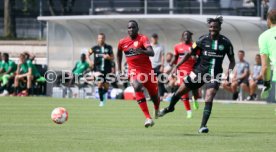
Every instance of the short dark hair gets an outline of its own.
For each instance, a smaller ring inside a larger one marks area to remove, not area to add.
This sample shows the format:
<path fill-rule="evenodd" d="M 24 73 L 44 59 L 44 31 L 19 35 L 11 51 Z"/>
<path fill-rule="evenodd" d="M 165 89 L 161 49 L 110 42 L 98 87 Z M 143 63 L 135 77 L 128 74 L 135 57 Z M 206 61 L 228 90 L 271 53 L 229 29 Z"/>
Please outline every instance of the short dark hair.
<path fill-rule="evenodd" d="M 210 24 L 212 22 L 217 22 L 221 27 L 221 25 L 223 22 L 223 17 L 222 16 L 218 16 L 215 18 L 207 18 L 207 23 Z"/>
<path fill-rule="evenodd" d="M 158 38 L 158 34 L 157 33 L 153 33 L 152 36 L 152 38 Z"/>
<path fill-rule="evenodd" d="M 169 52 L 167 52 L 166 55 L 174 56 L 173 55 L 173 53 Z"/>
<path fill-rule="evenodd" d="M 276 24 L 276 10 L 272 10 L 270 11 L 269 12 L 267 18 L 269 19 L 272 24 Z"/>
<path fill-rule="evenodd" d="M 240 50 L 237 52 L 245 54 L 245 51 L 244 50 Z"/>
<path fill-rule="evenodd" d="M 256 56 L 261 57 L 260 54 L 256 54 Z"/>
<path fill-rule="evenodd" d="M 187 30 L 185 30 L 184 32 L 183 30 L 182 37 L 183 37 L 185 32 L 189 33 L 190 35 L 194 35 L 193 34 L 191 31 Z"/>
<path fill-rule="evenodd" d="M 9 54 L 7 53 L 3 53 L 3 56 L 7 56 L 5 57 L 9 58 Z"/>
<path fill-rule="evenodd" d="M 101 32 L 102 33 L 97 34 L 99 35 L 103 35 L 101 36 L 105 37 L 105 34 Z"/>
<path fill-rule="evenodd" d="M 30 58 L 30 54 L 26 51 L 22 53 L 24 54 L 22 55 L 24 55 L 26 59 L 29 59 Z"/>
<path fill-rule="evenodd" d="M 139 27 L 137 21 L 133 20 L 129 20 L 128 23 L 133 22 L 131 23 L 135 23 L 137 27 Z"/>

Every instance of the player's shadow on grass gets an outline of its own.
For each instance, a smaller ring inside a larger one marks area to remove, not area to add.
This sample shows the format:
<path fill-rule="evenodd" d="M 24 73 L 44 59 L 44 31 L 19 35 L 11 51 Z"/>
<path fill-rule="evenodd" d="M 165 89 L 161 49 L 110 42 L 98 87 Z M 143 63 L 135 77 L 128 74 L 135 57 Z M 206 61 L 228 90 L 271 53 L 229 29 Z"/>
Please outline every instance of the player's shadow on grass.
<path fill-rule="evenodd" d="M 237 116 L 215 116 L 211 118 L 216 118 L 231 119 L 236 119 L 234 120 L 239 119 L 245 120 L 248 119 L 256 120 L 257 119 L 263 120 L 266 119 L 270 120 L 272 118 L 268 117 L 251 117 Z"/>
<path fill-rule="evenodd" d="M 186 134 L 181 134 L 181 136 L 196 137 L 208 136 L 223 137 L 232 137 L 230 138 L 235 137 L 237 137 L 241 135 L 233 134 L 220 134 L 214 133 L 214 134 L 210 132 L 211 133 L 206 134 L 202 134 L 198 133 L 190 134 L 184 133 Z"/>
<path fill-rule="evenodd" d="M 275 136 L 276 132 L 250 132 L 246 131 L 242 132 L 244 131 L 240 131 L 238 132 L 227 132 L 230 133 L 245 134 L 265 134 L 269 135 L 274 134 Z"/>

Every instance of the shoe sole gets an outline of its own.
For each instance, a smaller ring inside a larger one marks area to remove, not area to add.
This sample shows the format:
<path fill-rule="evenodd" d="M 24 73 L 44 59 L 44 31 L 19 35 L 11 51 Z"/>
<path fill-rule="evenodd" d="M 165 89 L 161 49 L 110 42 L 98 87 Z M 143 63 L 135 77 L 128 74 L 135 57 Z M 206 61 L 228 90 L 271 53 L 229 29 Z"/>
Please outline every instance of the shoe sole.
<path fill-rule="evenodd" d="M 145 124 L 145 128 L 152 127 L 154 126 L 154 122 L 152 123 Z"/>
<path fill-rule="evenodd" d="M 201 132 L 198 133 L 208 133 L 209 131 L 210 130 L 205 130 Z"/>

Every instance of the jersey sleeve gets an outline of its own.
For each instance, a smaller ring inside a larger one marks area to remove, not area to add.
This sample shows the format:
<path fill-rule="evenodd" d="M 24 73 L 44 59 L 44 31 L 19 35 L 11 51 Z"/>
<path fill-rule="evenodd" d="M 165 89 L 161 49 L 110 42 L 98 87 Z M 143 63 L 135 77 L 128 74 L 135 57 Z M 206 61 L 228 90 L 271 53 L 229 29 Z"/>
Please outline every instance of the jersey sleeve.
<path fill-rule="evenodd" d="M 118 48 L 117 46 L 118 50 L 119 51 L 123 51 L 122 45 L 122 41 L 121 39 L 118 43 Z"/>
<path fill-rule="evenodd" d="M 269 54 L 269 50 L 267 46 L 267 42 L 265 38 L 265 34 L 264 33 L 260 35 L 258 41 L 259 48 L 260 54 L 270 55 Z"/>
<path fill-rule="evenodd" d="M 202 42 L 206 36 L 207 35 L 204 35 L 200 37 L 197 41 L 192 44 L 191 51 L 192 55 L 196 55 L 201 53 L 202 47 Z"/>
<path fill-rule="evenodd" d="M 32 68 L 33 64 L 32 65 L 32 61 L 28 61 L 27 64 L 27 68 Z"/>
<path fill-rule="evenodd" d="M 249 71 L 250 71 L 250 67 L 249 63 L 246 63 L 244 68 L 248 70 Z"/>
<path fill-rule="evenodd" d="M 144 35 L 142 39 L 142 43 L 144 47 L 145 48 L 146 48 L 150 46 L 151 46 L 149 39 L 145 36 Z"/>
<path fill-rule="evenodd" d="M 201 41 L 196 41 L 198 42 L 194 42 L 191 48 L 191 51 L 192 55 L 197 56 L 195 55 L 200 54 L 201 50 L 202 50 L 200 46 L 201 46 Z"/>
<path fill-rule="evenodd" d="M 175 44 L 174 49 L 174 55 L 177 56 L 179 55 L 177 50 L 177 46 Z"/>
<path fill-rule="evenodd" d="M 108 49 L 109 47 L 108 52 L 109 55 L 113 55 L 113 50 L 112 46 L 111 47 L 109 44 Z"/>

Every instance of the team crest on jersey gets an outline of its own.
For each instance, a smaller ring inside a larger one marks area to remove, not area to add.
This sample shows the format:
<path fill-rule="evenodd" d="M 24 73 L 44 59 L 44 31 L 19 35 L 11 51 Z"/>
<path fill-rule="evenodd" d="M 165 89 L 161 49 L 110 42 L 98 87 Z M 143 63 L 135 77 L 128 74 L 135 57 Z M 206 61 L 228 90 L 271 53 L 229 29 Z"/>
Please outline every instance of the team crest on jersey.
<path fill-rule="evenodd" d="M 135 41 L 133 45 L 136 47 L 137 47 L 139 43 L 137 42 L 139 41 Z"/>
<path fill-rule="evenodd" d="M 224 45 L 219 45 L 219 49 L 220 51 L 224 50 Z"/>

